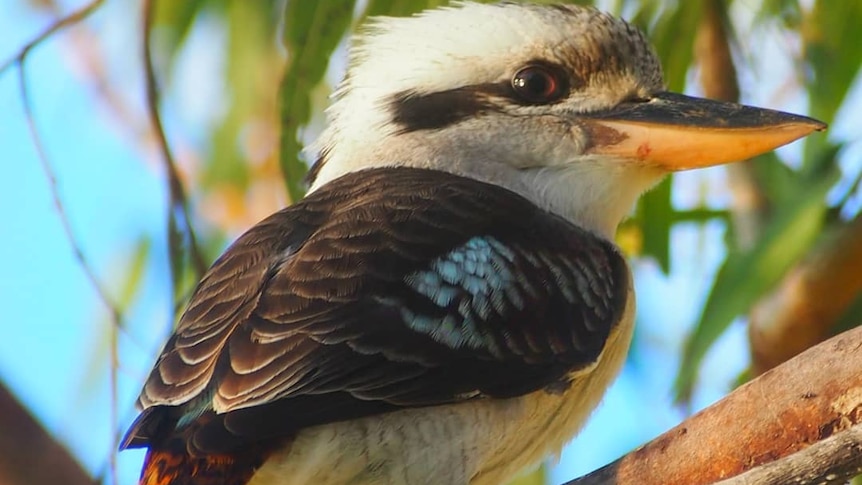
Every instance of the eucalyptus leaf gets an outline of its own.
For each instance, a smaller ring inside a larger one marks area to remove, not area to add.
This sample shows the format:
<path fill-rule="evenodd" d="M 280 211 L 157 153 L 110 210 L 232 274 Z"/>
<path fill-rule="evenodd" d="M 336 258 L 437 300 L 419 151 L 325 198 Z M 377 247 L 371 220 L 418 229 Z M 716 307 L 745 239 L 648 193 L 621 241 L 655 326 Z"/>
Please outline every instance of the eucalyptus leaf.
<path fill-rule="evenodd" d="M 809 14 L 805 16 L 801 29 L 805 58 L 810 68 L 807 86 L 811 116 L 828 123 L 833 121 L 862 65 L 862 51 L 852 39 L 857 39 L 858 26 L 862 25 L 862 2 L 856 1 L 841 2 L 817 0 Z M 807 143 L 803 161 L 807 163 L 815 158 L 815 154 L 822 149 L 821 144 L 826 142 L 826 137 L 819 137 Z"/>
<path fill-rule="evenodd" d="M 778 283 L 787 270 L 807 252 L 820 235 L 827 209 L 825 198 L 834 181 L 834 177 L 820 182 L 776 210 L 773 221 L 766 227 L 760 241 L 748 252 L 731 252 L 718 273 L 698 323 L 686 344 L 675 384 L 676 399 L 681 402 L 689 400 L 702 360 L 713 344 L 737 316 L 746 314 L 755 302 Z"/>
<path fill-rule="evenodd" d="M 155 19 L 154 24 L 159 27 L 163 44 L 168 50 L 169 59 L 173 59 L 180 50 L 201 10 L 214 1 L 211 0 L 189 0 L 185 1 L 166 1 L 156 2 Z"/>
<path fill-rule="evenodd" d="M 364 13 L 364 17 L 373 16 L 407 16 L 419 12 L 440 2 L 433 0 L 369 0 L 369 1 Z"/>
<path fill-rule="evenodd" d="M 671 204 L 671 178 L 667 178 L 641 198 L 638 208 L 640 213 L 639 218 L 642 222 L 642 232 L 643 242 L 642 253 L 646 256 L 653 256 L 662 270 L 667 275 L 670 271 L 670 236 L 671 226 L 676 220 Z"/>
<path fill-rule="evenodd" d="M 757 185 L 761 190 L 766 199 L 771 206 L 779 204 L 783 201 L 796 196 L 798 192 L 800 182 L 798 173 L 794 171 L 779 159 L 775 152 L 769 152 L 752 159 L 749 165 L 753 170 Z"/>
<path fill-rule="evenodd" d="M 285 8 L 282 41 L 288 52 L 289 60 L 280 87 L 280 114 L 281 124 L 280 147 L 280 165 L 289 196 L 292 201 L 300 199 L 304 194 L 303 179 L 308 168 L 300 159 L 302 145 L 298 138 L 300 128 L 308 122 L 311 116 L 311 92 L 322 79 L 329 64 L 330 56 L 351 25 L 354 6 L 354 0 L 332 0 L 317 2 L 289 0 Z"/>
<path fill-rule="evenodd" d="M 544 485 L 548 483 L 547 476 L 546 465 L 543 465 L 538 468 L 528 473 L 522 475 L 510 481 L 508 485 Z"/>
<path fill-rule="evenodd" d="M 213 130 L 210 138 L 211 152 L 209 162 L 205 169 L 203 183 L 205 187 L 229 186 L 243 193 L 251 181 L 249 160 L 240 149 L 242 134 L 252 120 L 263 118 L 271 113 L 271 103 L 265 104 L 266 96 L 261 95 L 261 85 L 273 90 L 271 79 L 279 73 L 272 66 L 277 65 L 278 48 L 274 40 L 277 24 L 270 14 L 278 2 L 274 0 L 261 0 L 257 2 L 231 2 L 226 5 L 223 19 L 226 24 L 225 67 L 225 92 L 227 99 L 221 101 L 227 107 L 227 111 Z"/>
<path fill-rule="evenodd" d="M 646 25 L 641 23 L 644 19 L 642 15 L 635 15 L 635 23 L 646 30 L 662 63 L 668 88 L 672 91 L 682 92 L 685 87 L 686 76 L 693 61 L 693 51 L 694 41 L 702 11 L 702 2 L 687 1 L 665 5 L 665 10 L 659 10 L 659 16 L 654 25 Z"/>

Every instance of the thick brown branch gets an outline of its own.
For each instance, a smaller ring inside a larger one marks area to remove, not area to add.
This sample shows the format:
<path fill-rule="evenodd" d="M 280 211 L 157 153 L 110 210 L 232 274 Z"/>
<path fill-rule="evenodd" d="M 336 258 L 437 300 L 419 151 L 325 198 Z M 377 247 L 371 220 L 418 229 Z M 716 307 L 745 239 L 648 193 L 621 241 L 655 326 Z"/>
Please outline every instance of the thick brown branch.
<path fill-rule="evenodd" d="M 51 437 L 17 400 L 1 382 L 0 384 L 0 449 L 0 483 L 7 485 L 52 485 L 56 484 L 75 485 L 95 485 L 96 481 L 87 474 L 64 447 Z"/>
<path fill-rule="evenodd" d="M 700 71 L 699 79 L 705 95 L 710 98 L 724 101 L 735 102 L 739 100 L 739 90 L 736 70 L 729 45 L 727 27 L 725 23 L 725 0 L 707 0 L 704 4 L 703 16 L 699 25 L 695 42 L 695 53 Z"/>
<path fill-rule="evenodd" d="M 179 230 L 187 240 L 190 259 L 196 275 L 196 280 L 200 279 L 208 267 L 199 249 L 194 230 L 191 224 L 189 205 L 176 164 L 165 133 L 161 118 L 159 104 L 159 94 L 151 51 L 151 38 L 156 0 L 145 0 L 143 4 L 143 54 L 145 75 L 147 111 L 162 153 L 169 188 L 168 229 L 168 245 L 172 279 L 174 284 L 180 281 L 180 262 L 182 258 L 182 242 L 179 236 Z"/>
<path fill-rule="evenodd" d="M 624 484 L 653 485 L 694 485 L 711 484 L 786 457 L 853 426 L 862 421 L 862 328 L 855 328 L 806 351 L 739 388 L 722 400 L 688 419 L 678 426 L 613 463 L 584 477 L 571 481 L 565 485 Z M 862 456 L 856 454 L 855 463 L 862 461 Z"/>

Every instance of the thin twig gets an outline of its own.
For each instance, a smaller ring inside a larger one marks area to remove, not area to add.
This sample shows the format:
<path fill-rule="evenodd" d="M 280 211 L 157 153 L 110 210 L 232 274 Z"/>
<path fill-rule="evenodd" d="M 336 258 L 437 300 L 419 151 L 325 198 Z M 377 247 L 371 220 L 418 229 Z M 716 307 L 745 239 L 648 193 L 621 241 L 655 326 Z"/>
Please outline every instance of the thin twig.
<path fill-rule="evenodd" d="M 93 267 L 83 252 L 82 245 L 75 234 L 60 195 L 55 173 L 49 160 L 40 134 L 36 125 L 25 72 L 25 62 L 31 50 L 61 30 L 84 20 L 100 6 L 104 0 L 95 0 L 80 9 L 58 20 L 44 31 L 24 45 L 14 57 L 4 63 L 0 70 L 0 74 L 12 66 L 18 66 L 19 90 L 26 121 L 37 155 L 38 160 L 48 183 L 53 202 L 64 232 L 77 262 L 82 269 L 86 277 L 109 312 L 112 323 L 116 326 L 135 344 L 144 348 L 143 344 L 130 333 L 123 323 L 122 313 L 119 307 L 110 296 L 106 288 L 101 282 Z"/>
<path fill-rule="evenodd" d="M 40 165 L 47 180 L 53 203 L 65 235 L 70 244 L 74 257 L 92 286 L 96 291 L 100 299 L 108 309 L 112 323 L 122 328 L 122 314 L 117 304 L 112 299 L 104 285 L 100 281 L 88 259 L 83 252 L 81 244 L 71 227 L 71 223 L 60 196 L 56 176 L 47 156 L 40 134 L 36 125 L 28 90 L 24 65 L 19 64 L 19 89 L 27 125 Z"/>
<path fill-rule="evenodd" d="M 201 278 L 207 267 L 197 244 L 195 233 L 191 225 L 189 205 L 162 123 L 159 108 L 159 96 L 151 50 L 151 35 L 155 6 L 155 0 L 145 0 L 143 4 L 143 49 L 146 89 L 146 101 L 148 114 L 161 150 L 169 186 L 168 235 L 169 262 L 173 285 L 176 287 L 181 278 L 182 242 L 178 237 L 181 224 L 188 242 L 188 251 L 197 279 Z"/>
<path fill-rule="evenodd" d="M 110 379 L 111 408 L 110 410 L 112 427 L 116 426 L 118 414 L 118 393 L 116 369 L 118 365 L 118 329 L 124 329 L 122 313 L 96 274 L 92 266 L 83 252 L 82 246 L 72 228 L 70 220 L 60 197 L 56 176 L 50 163 L 40 134 L 36 125 L 28 88 L 25 65 L 22 58 L 18 63 L 19 83 L 20 94 L 27 126 L 41 167 L 48 182 L 50 193 L 64 233 L 71 246 L 74 256 L 90 283 L 109 312 L 111 322 Z M 111 473 L 113 484 L 119 483 L 116 462 L 116 450 L 119 445 L 119 435 L 115 429 L 112 435 L 112 444 L 110 456 Z"/>
<path fill-rule="evenodd" d="M 111 324 L 110 333 L 110 393 L 111 397 L 110 412 L 111 427 L 115 428 L 118 422 L 118 381 L 117 370 L 119 365 L 118 346 L 119 331 L 123 331 L 133 343 L 140 344 L 125 327 L 121 310 L 111 297 L 84 253 L 80 242 L 75 234 L 60 195 L 55 173 L 47 155 L 46 149 L 36 126 L 26 75 L 25 63 L 32 50 L 61 30 L 84 20 L 101 6 L 104 0 L 95 0 L 76 11 L 59 19 L 37 36 L 29 41 L 10 59 L 0 67 L 0 75 L 10 68 L 17 66 L 21 99 L 26 121 L 40 165 L 47 180 L 53 203 L 66 238 L 73 252 L 74 257 L 104 306 L 108 309 Z M 118 483 L 118 470 L 116 460 L 116 452 L 119 442 L 119 429 L 114 429 L 112 435 L 112 444 L 109 456 L 109 464 L 111 479 L 114 484 Z"/>
<path fill-rule="evenodd" d="M 0 75 L 16 64 L 22 64 L 32 49 L 36 47 L 57 32 L 65 28 L 80 22 L 85 19 L 91 14 L 102 4 L 104 0 L 94 0 L 76 11 L 66 16 L 59 19 L 38 35 L 22 46 L 16 55 L 4 62 L 0 68 Z"/>

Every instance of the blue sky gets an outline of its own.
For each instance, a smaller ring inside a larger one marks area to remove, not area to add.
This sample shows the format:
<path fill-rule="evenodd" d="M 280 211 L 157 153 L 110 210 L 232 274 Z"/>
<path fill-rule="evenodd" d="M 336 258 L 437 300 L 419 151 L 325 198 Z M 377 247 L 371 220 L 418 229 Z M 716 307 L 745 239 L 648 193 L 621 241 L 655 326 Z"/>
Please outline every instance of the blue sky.
<path fill-rule="evenodd" d="M 104 472 L 111 449 L 111 433 L 126 427 L 134 417 L 133 400 L 171 325 L 164 229 L 165 187 L 153 154 L 146 151 L 97 101 L 92 87 L 84 82 L 69 54 L 70 36 L 64 34 L 34 51 L 27 65 L 35 117 L 56 175 L 58 188 L 74 232 L 101 281 L 116 299 L 135 245 L 144 237 L 153 242 L 141 292 L 127 313 L 128 330 L 120 335 L 117 423 L 111 415 L 109 316 L 75 258 L 60 221 L 24 119 L 15 70 L 0 76 L 0 145 L 3 149 L 4 176 L 0 177 L 0 304 L 4 308 L 0 346 L 0 377 L 51 432 L 57 435 L 92 473 Z M 561 482 L 606 463 L 671 427 L 684 416 L 670 404 L 670 383 L 678 363 L 679 347 L 695 318 L 722 255 L 722 224 L 714 223 L 700 229 L 682 224 L 673 231 L 673 274 L 665 278 L 651 261 L 635 261 L 640 316 L 637 338 L 627 367 L 579 439 L 565 450 L 551 482 Z M 109 42 L 110 78 L 119 84 L 134 108 L 141 105 L 140 71 L 137 62 L 136 20 L 127 8 L 109 1 L 105 10 L 97 13 L 87 24 Z M 695 402 L 696 409 L 718 398 L 746 364 L 747 350 L 744 325 L 736 323 L 709 355 Z M 0 0 L 0 61 L 9 57 L 18 47 L 49 23 L 49 17 L 34 15 L 14 0 Z M 697 203 L 703 183 L 712 187 L 707 200 L 726 204 L 726 196 L 715 190 L 723 176 L 721 169 L 680 177 L 674 199 L 685 206 Z M 134 484 L 143 454 L 138 450 L 119 454 L 121 484 Z M 201 66 L 189 75 L 205 80 L 215 64 L 212 53 L 202 52 Z M 182 115 L 175 115 L 167 124 L 195 135 Z M 763 104 L 768 97 L 757 90 L 747 101 Z M 200 106 L 190 93 L 180 93 L 176 99 L 192 96 L 185 106 Z"/>

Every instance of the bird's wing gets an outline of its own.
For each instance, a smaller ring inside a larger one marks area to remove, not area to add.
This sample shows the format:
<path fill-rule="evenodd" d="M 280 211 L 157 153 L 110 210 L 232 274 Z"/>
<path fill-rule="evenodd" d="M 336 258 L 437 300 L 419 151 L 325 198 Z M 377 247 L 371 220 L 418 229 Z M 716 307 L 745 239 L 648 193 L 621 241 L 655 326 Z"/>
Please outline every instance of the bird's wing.
<path fill-rule="evenodd" d="M 509 397 L 563 384 L 568 374 L 597 360 L 612 327 L 620 319 L 629 284 L 624 260 L 609 243 L 571 225 L 505 189 L 441 172 L 403 168 L 360 171 L 328 184 L 299 203 L 269 217 L 240 237 L 203 278 L 178 326 L 147 381 L 140 399 L 145 411 L 127 435 L 126 446 L 142 446 L 183 433 L 191 448 L 209 452 L 292 433 L 304 427 L 396 410 L 487 397 Z"/>

